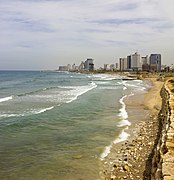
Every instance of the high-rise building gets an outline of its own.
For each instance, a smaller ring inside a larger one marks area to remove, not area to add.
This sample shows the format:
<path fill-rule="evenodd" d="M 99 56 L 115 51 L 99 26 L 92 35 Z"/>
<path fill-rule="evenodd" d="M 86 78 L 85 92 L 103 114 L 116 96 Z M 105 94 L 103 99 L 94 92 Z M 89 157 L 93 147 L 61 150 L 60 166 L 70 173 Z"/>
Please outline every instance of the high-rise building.
<path fill-rule="evenodd" d="M 115 67 L 114 63 L 113 65 L 112 63 L 110 66 L 110 71 L 114 71 Z"/>
<path fill-rule="evenodd" d="M 143 65 L 149 64 L 148 59 L 148 55 L 141 57 L 142 66 Z"/>
<path fill-rule="evenodd" d="M 87 71 L 91 71 L 89 72 L 94 71 L 94 60 L 90 58 L 89 58 L 85 61 L 84 65 L 84 69 Z"/>
<path fill-rule="evenodd" d="M 84 69 L 84 62 L 82 61 L 78 68 L 79 71 L 83 71 Z"/>
<path fill-rule="evenodd" d="M 142 70 L 142 65 L 140 57 L 140 56 L 141 55 L 136 52 L 135 54 L 131 55 L 131 69 L 134 71 Z"/>
<path fill-rule="evenodd" d="M 77 65 L 73 64 L 72 67 L 72 71 L 75 71 L 75 66 Z"/>
<path fill-rule="evenodd" d="M 149 64 L 149 60 L 148 55 L 141 57 L 142 66 L 142 70 L 145 71 L 149 71 L 150 70 L 149 66 L 150 68 Z"/>
<path fill-rule="evenodd" d="M 126 71 L 128 69 L 127 66 L 127 58 L 121 58 L 119 59 L 120 67 L 120 71 Z"/>
<path fill-rule="evenodd" d="M 127 69 L 129 69 L 130 70 L 132 66 L 130 65 L 132 65 L 131 60 L 131 55 L 127 56 Z"/>
<path fill-rule="evenodd" d="M 69 63 L 67 66 L 67 71 L 70 71 L 71 69 L 71 65 Z"/>
<path fill-rule="evenodd" d="M 150 69 L 151 71 L 160 72 L 161 70 L 161 54 L 151 54 L 150 57 Z"/>

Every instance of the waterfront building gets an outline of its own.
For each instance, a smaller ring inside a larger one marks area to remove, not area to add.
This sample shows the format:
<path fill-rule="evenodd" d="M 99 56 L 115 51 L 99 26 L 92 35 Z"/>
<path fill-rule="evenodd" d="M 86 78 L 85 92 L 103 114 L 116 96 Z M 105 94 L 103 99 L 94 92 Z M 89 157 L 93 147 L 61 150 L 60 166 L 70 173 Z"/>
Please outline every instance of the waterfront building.
<path fill-rule="evenodd" d="M 67 66 L 59 66 L 59 71 L 68 71 Z"/>
<path fill-rule="evenodd" d="M 127 69 L 127 58 L 121 58 L 119 59 L 120 67 L 120 71 L 126 71 Z"/>
<path fill-rule="evenodd" d="M 84 64 L 86 64 L 82 61 L 78 68 L 79 71 L 84 71 Z"/>
<path fill-rule="evenodd" d="M 115 63 L 115 69 L 118 70 L 119 70 L 119 66 L 118 63 Z"/>
<path fill-rule="evenodd" d="M 142 65 L 140 57 L 140 56 L 141 55 L 136 52 L 135 54 L 131 55 L 131 69 L 134 71 L 142 70 Z"/>
<path fill-rule="evenodd" d="M 127 55 L 127 69 L 131 70 L 131 66 L 132 68 L 131 64 L 132 66 L 131 59 L 132 59 L 130 54 L 128 57 Z"/>
<path fill-rule="evenodd" d="M 76 65 L 74 63 L 72 66 L 72 71 L 76 71 L 75 70 Z"/>
<path fill-rule="evenodd" d="M 94 60 L 92 58 L 88 58 L 84 63 L 84 70 L 92 72 L 93 70 L 94 72 Z"/>
<path fill-rule="evenodd" d="M 104 64 L 104 69 L 105 71 L 108 70 L 108 64 Z"/>
<path fill-rule="evenodd" d="M 148 55 L 141 57 L 142 66 L 142 70 L 145 71 L 149 71 L 150 70 L 149 61 Z"/>
<path fill-rule="evenodd" d="M 160 72 L 161 70 L 161 54 L 151 54 L 150 57 L 150 69 L 151 71 Z"/>
<path fill-rule="evenodd" d="M 149 64 L 148 55 L 141 57 L 142 66 L 143 65 Z"/>
<path fill-rule="evenodd" d="M 115 67 L 114 63 L 113 65 L 112 63 L 110 66 L 110 71 L 114 71 Z"/>
<path fill-rule="evenodd" d="M 67 71 L 71 71 L 71 65 L 69 63 L 67 66 Z"/>

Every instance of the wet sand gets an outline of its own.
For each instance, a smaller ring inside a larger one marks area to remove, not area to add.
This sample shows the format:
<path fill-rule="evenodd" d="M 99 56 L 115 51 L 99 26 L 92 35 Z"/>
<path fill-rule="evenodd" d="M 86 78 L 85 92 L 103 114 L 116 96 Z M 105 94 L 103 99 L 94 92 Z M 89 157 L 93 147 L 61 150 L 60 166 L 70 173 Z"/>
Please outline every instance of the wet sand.
<path fill-rule="evenodd" d="M 146 94 L 140 94 L 128 97 L 125 102 L 126 104 L 126 109 L 128 113 L 129 117 L 129 121 L 131 122 L 131 127 L 126 131 L 131 135 L 128 141 L 122 143 L 114 144 L 109 155 L 103 160 L 103 168 L 101 172 L 102 179 L 106 179 L 110 180 L 111 179 L 115 180 L 120 179 L 143 179 L 143 175 L 146 165 L 146 161 L 148 158 L 153 147 L 157 132 L 158 132 L 158 125 L 157 116 L 161 107 L 162 101 L 160 95 L 160 91 L 164 83 L 165 82 L 156 81 L 156 78 L 150 78 L 144 80 L 152 84 L 152 88 L 150 88 Z"/>

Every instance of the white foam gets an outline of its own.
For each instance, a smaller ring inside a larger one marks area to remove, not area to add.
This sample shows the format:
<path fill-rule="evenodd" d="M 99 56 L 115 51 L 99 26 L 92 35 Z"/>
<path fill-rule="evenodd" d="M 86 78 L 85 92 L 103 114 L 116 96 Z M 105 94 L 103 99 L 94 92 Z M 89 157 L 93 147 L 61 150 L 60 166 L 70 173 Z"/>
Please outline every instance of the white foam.
<path fill-rule="evenodd" d="M 125 119 L 120 122 L 119 123 L 117 126 L 120 127 L 126 126 L 130 126 L 132 124 L 126 119 Z"/>
<path fill-rule="evenodd" d="M 99 87 L 99 89 L 101 89 L 112 90 L 119 89 L 119 87 L 115 86 L 107 86 L 105 87 Z"/>
<path fill-rule="evenodd" d="M 113 143 L 116 144 L 120 142 L 122 142 L 128 140 L 128 137 L 131 135 L 127 133 L 123 130 L 122 132 L 117 139 L 115 139 Z"/>
<path fill-rule="evenodd" d="M 101 154 L 100 159 L 100 160 L 104 160 L 105 156 L 106 158 L 110 152 L 113 145 L 114 144 L 116 144 L 127 140 L 130 135 L 123 130 L 119 136 L 118 135 L 118 139 L 117 137 L 109 146 L 106 146 L 104 152 Z"/>
<path fill-rule="evenodd" d="M 4 102 L 12 99 L 14 98 L 11 96 L 8 97 L 0 98 L 0 102 Z"/>
<path fill-rule="evenodd" d="M 105 149 L 103 153 L 101 154 L 100 159 L 100 160 L 104 160 L 105 157 L 107 157 L 111 150 L 113 142 L 111 145 L 105 147 Z"/>
<path fill-rule="evenodd" d="M 97 85 L 93 82 L 92 82 L 87 86 L 82 86 L 70 87 L 66 87 L 68 88 L 72 89 L 71 90 L 67 92 L 64 92 L 68 94 L 66 95 L 69 96 L 69 100 L 66 101 L 66 103 L 70 103 L 75 100 L 80 96 L 97 87 Z"/>
<path fill-rule="evenodd" d="M 34 114 L 39 114 L 50 110 L 54 108 L 54 106 L 51 106 L 51 107 L 38 110 L 30 111 Z"/>
<path fill-rule="evenodd" d="M 15 113 L 9 114 L 0 114 L 0 118 L 4 118 L 15 117 L 19 117 L 28 116 L 36 114 L 39 114 L 50 110 L 54 108 L 54 106 L 50 107 L 42 109 L 36 110 L 37 109 L 34 110 L 26 111 L 20 114 L 13 114 Z"/>
<path fill-rule="evenodd" d="M 122 78 L 119 76 L 114 76 L 107 74 L 96 74 L 98 75 L 93 75 L 93 80 L 99 80 L 110 81 L 120 79 Z"/>
<path fill-rule="evenodd" d="M 128 118 L 128 114 L 126 110 L 126 106 L 124 102 L 124 98 L 125 98 L 128 96 L 126 95 L 122 97 L 119 102 L 122 104 L 122 109 L 121 107 L 119 116 L 123 118 L 121 119 L 127 119 Z"/>

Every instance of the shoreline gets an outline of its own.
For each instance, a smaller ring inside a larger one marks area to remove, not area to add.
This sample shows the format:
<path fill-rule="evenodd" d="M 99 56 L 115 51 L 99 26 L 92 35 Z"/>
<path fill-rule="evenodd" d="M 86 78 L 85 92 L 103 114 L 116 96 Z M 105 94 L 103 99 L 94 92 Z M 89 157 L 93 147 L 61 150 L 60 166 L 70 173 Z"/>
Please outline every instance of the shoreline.
<path fill-rule="evenodd" d="M 148 83 L 152 84 L 152 86 L 145 94 L 141 94 L 137 97 L 136 95 L 132 96 L 126 98 L 125 102 L 127 111 L 129 115 L 129 120 L 132 124 L 130 128 L 124 131 L 130 134 L 130 136 L 128 140 L 121 143 L 113 144 L 113 147 L 111 149 L 111 153 L 103 160 L 102 179 L 108 180 L 111 179 L 143 179 L 143 174 L 145 170 L 146 166 L 146 161 L 153 147 L 155 139 L 158 129 L 158 123 L 157 118 L 162 102 L 160 95 L 160 91 L 164 83 L 165 82 L 156 81 L 156 78 L 147 78 L 143 80 Z"/>

